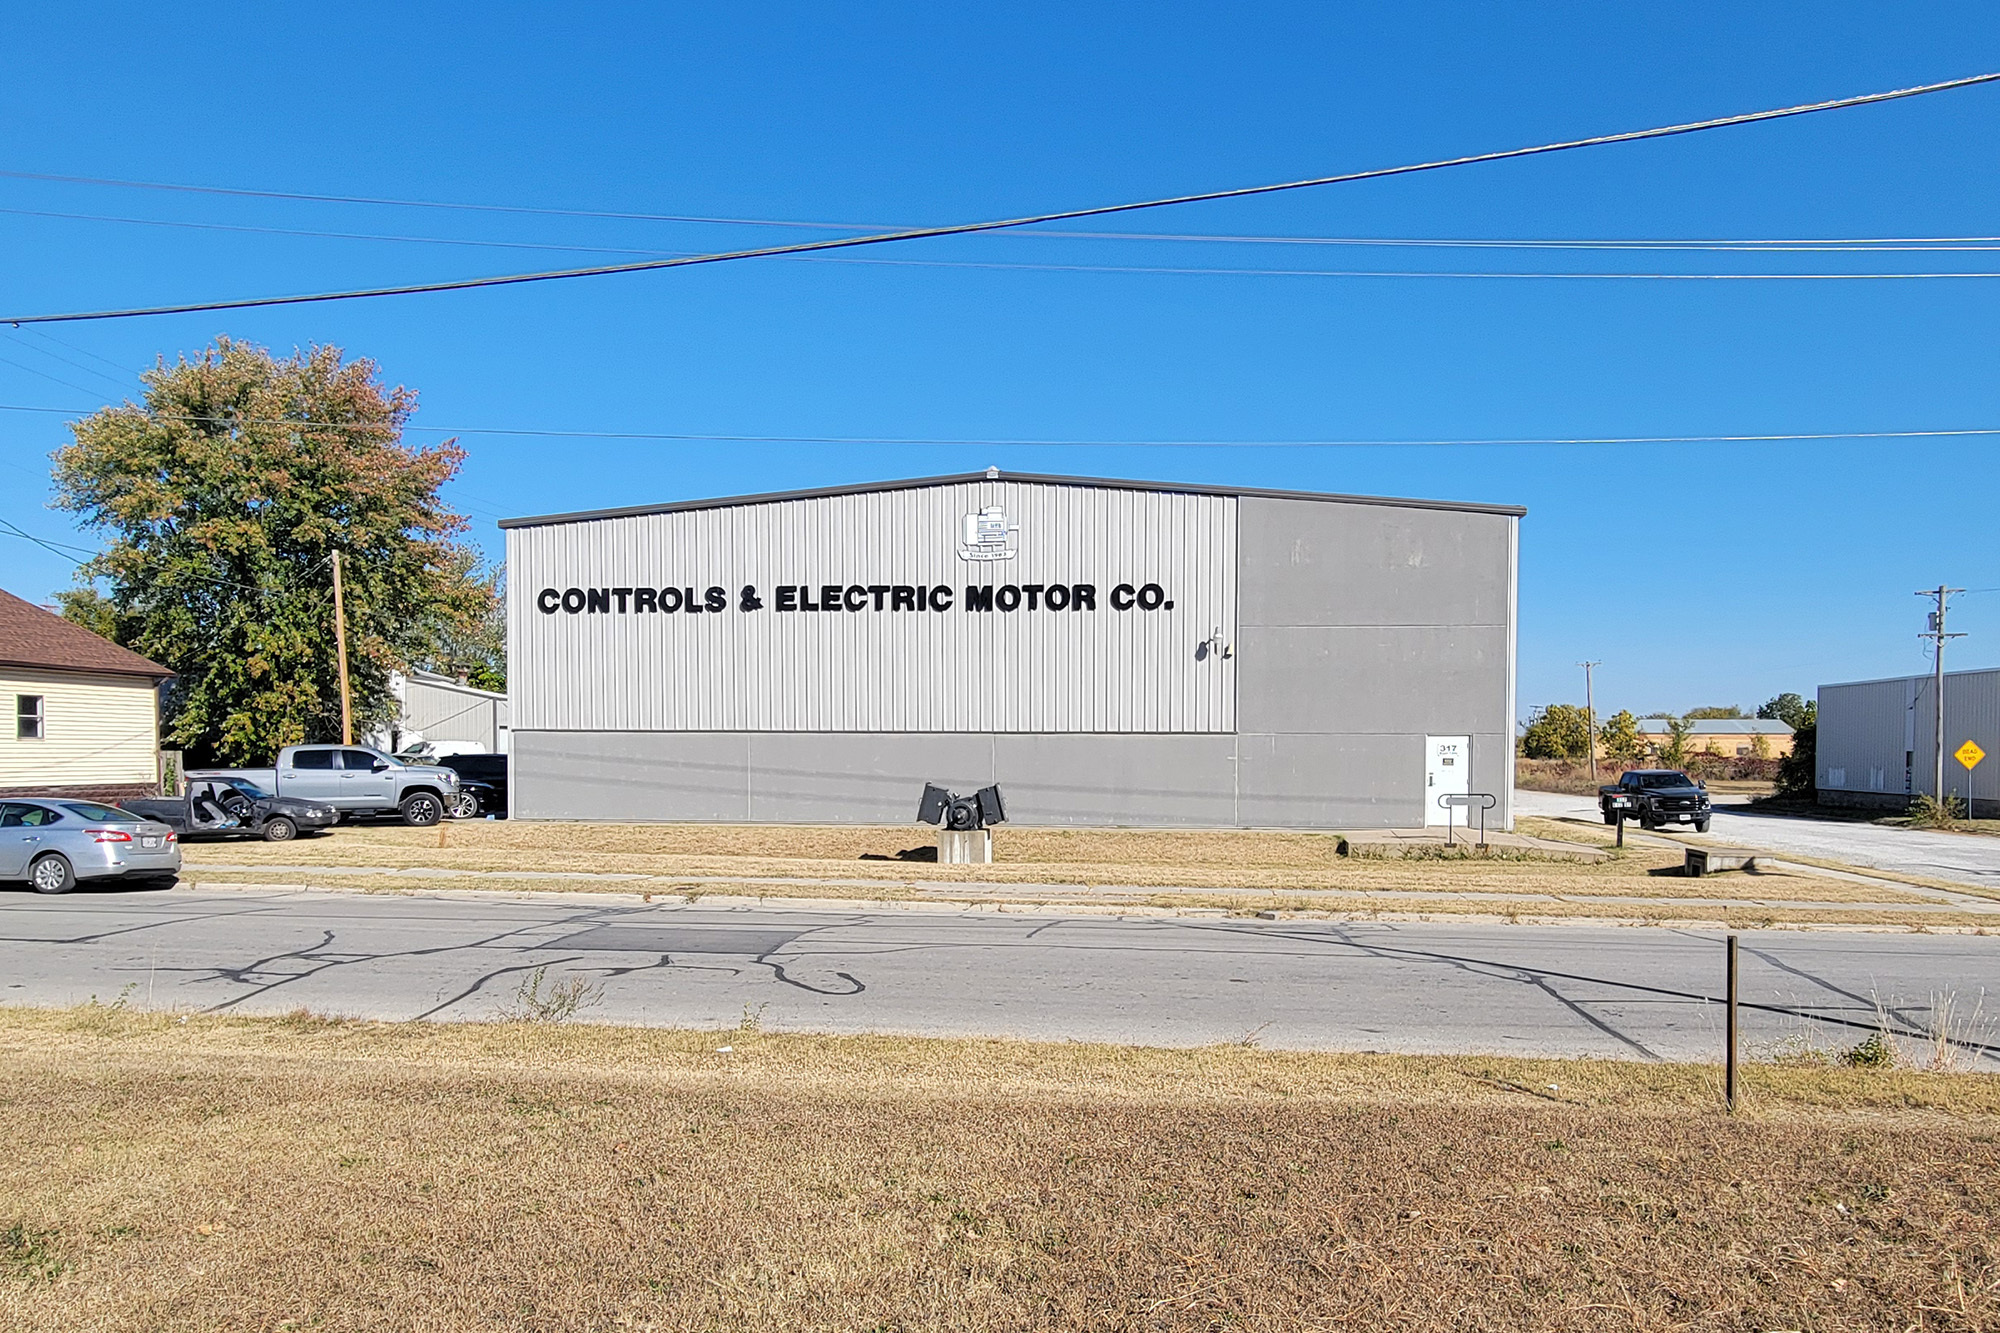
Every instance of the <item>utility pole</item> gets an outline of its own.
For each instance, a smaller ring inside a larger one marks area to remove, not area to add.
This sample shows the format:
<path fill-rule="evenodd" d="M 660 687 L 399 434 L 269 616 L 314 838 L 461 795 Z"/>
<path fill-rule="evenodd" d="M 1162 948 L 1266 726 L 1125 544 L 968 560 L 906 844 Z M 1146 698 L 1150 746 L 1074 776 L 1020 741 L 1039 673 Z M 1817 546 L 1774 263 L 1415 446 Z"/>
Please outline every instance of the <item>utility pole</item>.
<path fill-rule="evenodd" d="M 353 744 L 347 649 L 345 626 L 341 553 L 337 550 L 332 553 L 332 566 L 335 630 L 338 658 L 338 669 L 341 698 L 342 735 L 343 744 Z"/>
<path fill-rule="evenodd" d="M 1918 636 L 1934 641 L 1934 694 L 1935 716 L 1934 747 L 1934 797 L 1941 805 L 1946 799 L 1944 784 L 1945 762 L 1945 726 L 1943 653 L 1947 639 L 1965 637 L 1963 633 L 1949 634 L 1945 631 L 1949 595 L 1964 591 L 1941 585 L 1934 589 L 1920 590 L 1914 595 L 1935 599 L 1935 608 L 1928 617 L 1929 629 Z"/>
<path fill-rule="evenodd" d="M 1598 776 L 1596 758 L 1597 736 L 1595 727 L 1594 710 L 1593 668 L 1602 661 L 1586 661 L 1578 664 L 1586 671 L 1586 712 L 1588 732 L 1589 772 L 1591 781 L 1595 783 Z"/>

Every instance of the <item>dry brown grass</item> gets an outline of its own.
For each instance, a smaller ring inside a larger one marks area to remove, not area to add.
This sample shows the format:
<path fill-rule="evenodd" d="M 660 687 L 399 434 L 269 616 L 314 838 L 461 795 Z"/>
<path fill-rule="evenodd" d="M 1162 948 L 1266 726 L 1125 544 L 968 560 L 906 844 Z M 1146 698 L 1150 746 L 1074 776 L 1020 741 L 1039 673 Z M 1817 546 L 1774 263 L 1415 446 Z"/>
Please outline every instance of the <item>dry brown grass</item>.
<path fill-rule="evenodd" d="M 1005 827 L 995 837 L 996 863 L 979 867 L 860 859 L 923 844 L 919 831 L 901 828 L 691 825 L 575 825 L 478 821 L 449 826 L 447 847 L 439 848 L 435 831 L 386 826 L 343 828 L 334 836 L 292 844 L 210 843 L 189 847 L 187 877 L 193 881 L 467 887 L 465 879 L 399 880 L 274 870 L 218 871 L 206 867 L 311 865 L 353 870 L 384 867 L 571 874 L 638 873 L 659 882 L 506 880 L 481 887 L 669 891 L 683 883 L 695 891 L 730 893 L 727 877 L 765 881 L 736 891 L 773 896 L 858 897 L 938 897 L 916 885 L 1064 885 L 1205 892 L 1158 896 L 1160 902 L 1258 910 L 1286 903 L 1268 895 L 1307 890 L 1351 895 L 1422 894 L 1458 911 L 1506 911 L 1472 900 L 1452 906 L 1449 894 L 1614 896 L 1623 899 L 1756 897 L 1833 903 L 1925 901 L 1893 889 L 1801 874 L 1769 874 L 1697 880 L 1655 873 L 1681 864 L 1679 849 L 1632 848 L 1619 858 L 1597 864 L 1500 857 L 1445 861 L 1343 857 L 1336 835 L 1253 831 L 1061 830 Z M 991 891 L 967 889 L 967 900 L 992 899 Z M 1358 910 L 1393 910 L 1391 899 Z M 872 886 L 832 883 L 841 880 L 876 881 Z"/>
<path fill-rule="evenodd" d="M 1275 1054 L 1234 1047 L 1187 1051 L 501 1025 L 472 1027 L 156 1018 L 109 1011 L 0 1012 L 7 1134 L 0 1142 L 0 1327 L 42 1330 L 516 1329 L 1681 1328 L 1983 1328 L 2000 1316 L 1995 1284 L 2000 1080 L 1977 1076 L 1754 1068 L 1749 1113 L 1732 1120 L 1715 1110 L 1715 1071 L 1698 1067 Z"/>

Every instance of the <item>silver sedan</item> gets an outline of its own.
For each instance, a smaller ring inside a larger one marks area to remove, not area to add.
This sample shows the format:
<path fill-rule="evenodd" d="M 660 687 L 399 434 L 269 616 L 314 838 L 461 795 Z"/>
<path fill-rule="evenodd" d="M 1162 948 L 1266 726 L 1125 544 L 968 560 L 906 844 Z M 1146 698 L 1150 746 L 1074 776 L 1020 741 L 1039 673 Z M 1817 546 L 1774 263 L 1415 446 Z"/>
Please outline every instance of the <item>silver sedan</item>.
<path fill-rule="evenodd" d="M 0 800 L 0 881 L 25 879 L 37 892 L 53 894 L 68 892 L 81 880 L 115 879 L 171 883 L 181 869 L 181 850 L 173 828 L 113 806 L 56 796 Z"/>

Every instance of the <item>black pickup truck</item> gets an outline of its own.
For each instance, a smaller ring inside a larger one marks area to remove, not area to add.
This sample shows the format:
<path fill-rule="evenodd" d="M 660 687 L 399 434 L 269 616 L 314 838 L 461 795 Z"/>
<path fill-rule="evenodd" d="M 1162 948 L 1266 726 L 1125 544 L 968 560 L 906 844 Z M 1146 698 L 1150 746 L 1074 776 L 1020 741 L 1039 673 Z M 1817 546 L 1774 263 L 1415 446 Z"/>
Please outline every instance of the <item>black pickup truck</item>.
<path fill-rule="evenodd" d="M 275 842 L 291 840 L 301 833 L 327 828 L 338 821 L 339 813 L 330 805 L 271 795 L 244 778 L 229 777 L 190 777 L 184 792 L 176 797 L 123 801 L 122 808 L 169 825 L 183 835 L 252 836 Z"/>
<path fill-rule="evenodd" d="M 1621 816 L 1636 820 L 1643 829 L 1654 829 L 1667 824 L 1692 823 L 1697 832 L 1707 832 L 1710 826 L 1711 802 L 1704 786 L 1678 770 L 1632 770 L 1623 774 L 1617 784 L 1599 787 L 1600 807 L 1606 825 L 1615 824 Z"/>

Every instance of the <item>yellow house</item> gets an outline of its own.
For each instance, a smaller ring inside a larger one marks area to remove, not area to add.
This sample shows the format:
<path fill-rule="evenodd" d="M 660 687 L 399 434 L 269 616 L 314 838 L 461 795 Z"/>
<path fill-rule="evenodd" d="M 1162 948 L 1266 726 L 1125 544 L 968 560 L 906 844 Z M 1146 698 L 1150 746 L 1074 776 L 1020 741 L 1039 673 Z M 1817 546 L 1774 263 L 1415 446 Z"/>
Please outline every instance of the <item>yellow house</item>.
<path fill-rule="evenodd" d="M 159 781 L 158 686 L 173 672 L 43 609 L 0 590 L 0 795 L 57 794 L 112 801 L 157 794 Z"/>

